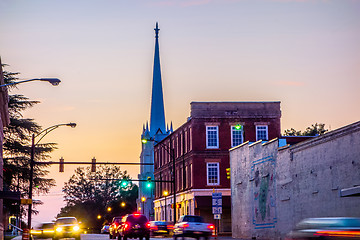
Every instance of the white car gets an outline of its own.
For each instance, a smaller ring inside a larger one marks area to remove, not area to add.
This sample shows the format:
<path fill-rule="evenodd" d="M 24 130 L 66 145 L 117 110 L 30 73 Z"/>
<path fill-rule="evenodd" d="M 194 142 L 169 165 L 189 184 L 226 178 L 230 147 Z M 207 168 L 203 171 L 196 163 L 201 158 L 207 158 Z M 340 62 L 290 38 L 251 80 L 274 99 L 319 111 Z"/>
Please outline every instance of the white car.
<path fill-rule="evenodd" d="M 204 223 L 203 219 L 201 216 L 191 215 L 184 215 L 183 217 L 182 215 L 176 224 L 175 223 L 173 236 L 174 240 L 175 240 L 179 237 L 190 237 L 194 238 L 199 239 L 202 237 L 206 240 L 210 239 L 209 238 L 212 234 L 215 227 L 213 224 L 209 223 Z"/>

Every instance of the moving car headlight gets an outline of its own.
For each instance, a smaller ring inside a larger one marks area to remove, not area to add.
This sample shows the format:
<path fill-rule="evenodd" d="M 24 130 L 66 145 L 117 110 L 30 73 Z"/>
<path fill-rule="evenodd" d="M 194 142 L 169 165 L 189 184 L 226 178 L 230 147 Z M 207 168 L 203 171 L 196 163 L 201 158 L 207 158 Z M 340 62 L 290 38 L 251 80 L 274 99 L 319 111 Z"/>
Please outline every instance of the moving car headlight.
<path fill-rule="evenodd" d="M 56 232 L 62 232 L 63 230 L 63 228 L 61 227 L 57 227 L 56 230 Z"/>
<path fill-rule="evenodd" d="M 73 229 L 75 232 L 80 230 L 79 226 L 74 226 Z"/>

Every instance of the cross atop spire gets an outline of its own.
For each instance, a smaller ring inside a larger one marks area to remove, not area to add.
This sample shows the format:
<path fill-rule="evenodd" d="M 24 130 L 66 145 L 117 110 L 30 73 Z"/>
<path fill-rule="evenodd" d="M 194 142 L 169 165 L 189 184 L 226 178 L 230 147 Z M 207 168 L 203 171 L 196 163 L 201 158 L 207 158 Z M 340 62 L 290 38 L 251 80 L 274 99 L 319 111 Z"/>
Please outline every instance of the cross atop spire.
<path fill-rule="evenodd" d="M 155 38 L 158 38 L 158 36 L 160 29 L 158 27 L 158 22 L 156 22 L 156 28 L 154 28 L 155 32 Z"/>

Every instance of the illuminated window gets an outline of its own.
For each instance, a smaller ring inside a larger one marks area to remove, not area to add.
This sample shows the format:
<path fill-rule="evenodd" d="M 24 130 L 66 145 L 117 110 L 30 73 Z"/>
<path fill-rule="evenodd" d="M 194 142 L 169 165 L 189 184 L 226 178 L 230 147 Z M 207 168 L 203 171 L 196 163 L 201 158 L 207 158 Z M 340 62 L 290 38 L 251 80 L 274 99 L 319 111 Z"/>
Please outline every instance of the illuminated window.
<path fill-rule="evenodd" d="M 219 185 L 219 163 L 207 163 L 207 185 Z"/>
<path fill-rule="evenodd" d="M 218 126 L 206 126 L 206 147 L 209 148 L 219 148 L 218 133 Z"/>

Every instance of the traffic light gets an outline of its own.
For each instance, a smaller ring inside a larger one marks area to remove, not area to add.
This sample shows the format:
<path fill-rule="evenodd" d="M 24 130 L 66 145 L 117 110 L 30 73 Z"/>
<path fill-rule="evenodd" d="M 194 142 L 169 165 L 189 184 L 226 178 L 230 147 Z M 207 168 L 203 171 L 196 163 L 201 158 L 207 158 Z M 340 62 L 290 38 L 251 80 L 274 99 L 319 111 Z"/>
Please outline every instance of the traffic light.
<path fill-rule="evenodd" d="M 95 156 L 92 160 L 91 168 L 91 172 L 96 172 L 96 160 Z"/>
<path fill-rule="evenodd" d="M 122 188 L 127 188 L 129 183 L 128 180 L 124 179 L 122 181 L 121 179 L 120 186 Z"/>
<path fill-rule="evenodd" d="M 230 168 L 226 168 L 226 171 L 227 179 L 230 179 L 231 174 L 230 173 Z"/>
<path fill-rule="evenodd" d="M 147 188 L 151 188 L 152 186 L 152 184 L 151 177 L 147 177 L 147 181 L 146 186 Z"/>
<path fill-rule="evenodd" d="M 235 124 L 235 129 L 238 130 L 242 130 L 242 125 L 238 124 L 236 126 Z"/>
<path fill-rule="evenodd" d="M 59 160 L 59 172 L 64 172 L 64 160 L 62 156 Z"/>

